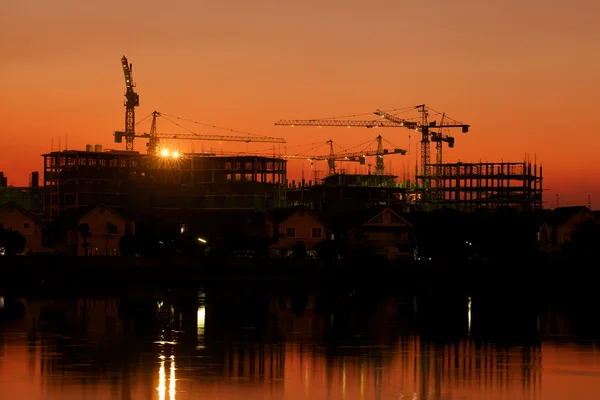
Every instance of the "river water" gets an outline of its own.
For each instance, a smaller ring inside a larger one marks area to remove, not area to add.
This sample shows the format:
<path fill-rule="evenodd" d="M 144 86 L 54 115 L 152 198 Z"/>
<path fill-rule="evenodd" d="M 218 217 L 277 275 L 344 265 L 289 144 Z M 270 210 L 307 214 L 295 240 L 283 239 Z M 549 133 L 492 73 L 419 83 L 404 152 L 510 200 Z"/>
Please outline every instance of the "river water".
<path fill-rule="evenodd" d="M 600 399 L 600 350 L 596 306 L 592 299 L 541 299 L 533 295 L 495 295 L 426 291 L 419 294 L 362 292 L 354 289 L 278 287 L 249 288 L 218 286 L 201 288 L 169 289 L 90 290 L 84 295 L 14 293 L 0 297 L 0 399 L 159 399 L 163 400 L 208 399 L 446 399 L 450 400 L 511 399 Z"/>

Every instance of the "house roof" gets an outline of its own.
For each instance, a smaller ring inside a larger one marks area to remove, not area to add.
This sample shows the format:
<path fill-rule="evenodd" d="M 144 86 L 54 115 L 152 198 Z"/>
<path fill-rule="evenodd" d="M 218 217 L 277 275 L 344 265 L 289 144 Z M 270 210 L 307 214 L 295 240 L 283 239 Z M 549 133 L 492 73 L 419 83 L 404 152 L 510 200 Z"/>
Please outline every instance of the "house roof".
<path fill-rule="evenodd" d="M 24 214 L 42 226 L 44 226 L 44 222 L 38 217 L 27 210 L 14 201 L 11 200 L 4 204 L 0 206 L 0 209 L 3 209 L 7 207 L 12 206 L 16 208 Z"/>
<path fill-rule="evenodd" d="M 272 209 L 266 212 L 268 220 L 276 224 L 277 224 L 285 220 L 298 211 L 303 206 L 294 206 L 296 207 L 291 207 Z"/>
<path fill-rule="evenodd" d="M 118 211 L 114 208 L 105 204 L 102 203 L 95 206 L 88 207 L 87 209 L 82 209 L 83 213 L 79 215 L 78 219 L 81 219 L 95 209 L 100 207 L 104 207 L 108 210 L 127 221 L 132 221 L 124 215 L 121 213 L 125 213 L 129 214 L 125 211 L 120 209 Z"/>
<path fill-rule="evenodd" d="M 559 227 L 565 223 L 574 216 L 580 212 L 584 210 L 591 211 L 585 206 L 572 206 L 568 207 L 562 207 L 556 208 L 547 214 L 545 218 L 545 223 L 555 228 Z"/>
<path fill-rule="evenodd" d="M 114 208 L 104 204 L 99 204 L 93 206 L 85 207 L 77 209 L 69 209 L 61 213 L 53 222 L 59 225 L 67 225 L 70 223 L 75 223 L 95 209 L 101 206 L 103 206 L 115 214 L 128 221 L 132 221 L 135 220 L 129 212 L 119 209 L 117 212 Z"/>
<path fill-rule="evenodd" d="M 322 223 L 327 226 L 327 222 L 319 215 L 308 208 L 304 206 L 296 206 L 292 207 L 280 208 L 269 210 L 266 212 L 268 220 L 274 224 L 278 224 L 284 221 L 301 210 L 303 210 L 308 213 L 314 218 Z"/>
<path fill-rule="evenodd" d="M 408 224 L 407 225 L 411 225 L 407 220 L 388 207 L 375 207 L 373 208 L 369 208 L 357 210 L 351 210 L 340 213 L 331 219 L 331 226 L 333 231 L 340 232 L 348 232 L 370 221 L 377 216 L 387 210 L 395 214 Z"/>

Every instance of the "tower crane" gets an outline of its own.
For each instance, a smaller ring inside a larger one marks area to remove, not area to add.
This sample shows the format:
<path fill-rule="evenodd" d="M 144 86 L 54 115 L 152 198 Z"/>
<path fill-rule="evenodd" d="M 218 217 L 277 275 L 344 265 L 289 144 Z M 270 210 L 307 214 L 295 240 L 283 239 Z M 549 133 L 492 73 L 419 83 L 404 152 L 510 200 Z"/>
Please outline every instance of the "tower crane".
<path fill-rule="evenodd" d="M 286 143 L 285 139 L 265 136 L 251 136 L 211 135 L 206 135 L 191 133 L 161 133 L 157 132 L 157 118 L 162 114 L 156 110 L 152 114 L 152 119 L 150 133 L 134 134 L 136 138 L 148 139 L 147 148 L 148 155 L 157 155 L 160 142 L 160 139 L 191 140 L 223 141 L 236 142 L 247 142 Z M 122 137 L 126 136 L 126 132 L 117 131 L 115 134 L 115 142 L 119 143 L 122 142 Z"/>
<path fill-rule="evenodd" d="M 407 151 L 402 149 L 395 148 L 391 152 L 387 149 L 383 149 L 383 139 L 381 135 L 376 138 L 378 145 L 377 150 L 358 152 L 347 152 L 335 155 L 333 147 L 333 142 L 331 139 L 326 143 L 330 145 L 330 153 L 326 158 L 328 162 L 329 174 L 332 175 L 336 173 L 336 161 L 357 161 L 363 163 L 367 156 L 376 156 L 376 166 L 375 171 L 376 175 L 384 175 L 384 161 L 383 159 L 384 155 L 397 154 L 405 155 Z M 322 158 L 315 157 L 314 159 L 325 159 L 323 155 Z"/>
<path fill-rule="evenodd" d="M 447 142 L 450 148 L 454 146 L 454 138 L 449 136 L 442 136 L 442 128 L 461 128 L 463 133 L 467 133 L 469 129 L 470 125 L 459 123 L 444 124 L 445 113 L 439 126 L 434 120 L 431 124 L 428 120 L 429 110 L 424 104 L 413 107 L 421 113 L 421 122 L 414 129 L 420 131 L 422 135 L 421 142 L 421 174 L 424 178 L 424 183 L 429 184 L 430 170 L 430 141 L 436 142 L 436 150 L 439 150 L 439 155 L 436 155 L 436 162 L 439 160 L 438 164 L 441 164 L 441 142 Z M 386 112 L 376 109 L 375 114 L 399 125 L 404 122 L 404 120 Z M 439 133 L 431 132 L 430 129 L 435 127 L 439 128 Z"/>
<path fill-rule="evenodd" d="M 325 119 L 321 120 L 315 119 L 307 120 L 280 120 L 274 123 L 277 126 L 310 126 L 351 127 L 364 127 L 368 128 L 387 127 L 405 127 L 411 129 L 417 129 L 417 122 L 400 119 L 394 121 L 388 120 L 372 120 L 368 121 L 352 120 L 343 120 Z M 382 137 L 378 135 L 378 153 L 372 155 L 377 155 L 375 174 L 384 174 L 384 169 L 383 157 L 384 153 L 382 142 Z M 335 160 L 333 157 L 333 149 L 331 146 L 330 157 L 332 160 L 329 164 L 329 170 L 330 174 L 335 173 Z M 394 149 L 394 154 L 406 155 L 406 150 L 398 149 Z"/>
<path fill-rule="evenodd" d="M 124 134 L 126 142 L 126 151 L 133 151 L 133 145 L 135 134 L 135 107 L 139 106 L 139 95 L 134 90 L 135 84 L 133 83 L 132 72 L 132 64 L 129 64 L 127 59 L 124 55 L 121 60 L 126 86 L 126 91 L 125 95 L 126 99 L 125 104 L 126 109 L 125 118 L 125 130 Z M 115 140 L 116 142 L 116 135 Z"/>
<path fill-rule="evenodd" d="M 329 146 L 330 152 L 326 155 L 302 155 L 298 154 L 292 155 L 278 155 L 284 159 L 299 159 L 313 161 L 327 161 L 330 175 L 336 174 L 336 161 L 359 162 L 364 165 L 366 157 L 377 156 L 375 173 L 379 175 L 383 175 L 384 169 L 383 157 L 387 155 L 398 154 L 404 155 L 408 152 L 403 149 L 395 148 L 390 150 L 383 148 L 383 140 L 382 136 L 377 136 L 378 148 L 374 150 L 355 152 L 347 152 L 335 153 L 333 147 L 333 141 L 329 140 L 325 143 Z M 226 152 L 220 152 L 216 153 L 205 153 L 209 156 L 225 155 L 254 156 L 259 156 L 272 157 L 274 154 L 256 153 Z"/>
<path fill-rule="evenodd" d="M 133 151 L 134 138 L 140 138 L 149 139 L 147 146 L 147 150 L 148 154 L 156 154 L 161 139 L 204 140 L 230 141 L 241 142 L 255 142 L 286 143 L 284 139 L 262 136 L 234 136 L 212 135 L 201 135 L 193 133 L 176 134 L 166 133 L 158 133 L 156 129 L 156 118 L 161 114 L 154 110 L 150 133 L 135 134 L 135 107 L 139 106 L 139 96 L 134 90 L 135 85 L 133 81 L 132 70 L 132 64 L 130 64 L 124 55 L 121 60 L 126 85 L 125 102 L 126 111 L 125 116 L 125 131 L 116 131 L 114 135 L 114 143 L 122 143 L 124 136 L 126 144 L 126 151 Z"/>

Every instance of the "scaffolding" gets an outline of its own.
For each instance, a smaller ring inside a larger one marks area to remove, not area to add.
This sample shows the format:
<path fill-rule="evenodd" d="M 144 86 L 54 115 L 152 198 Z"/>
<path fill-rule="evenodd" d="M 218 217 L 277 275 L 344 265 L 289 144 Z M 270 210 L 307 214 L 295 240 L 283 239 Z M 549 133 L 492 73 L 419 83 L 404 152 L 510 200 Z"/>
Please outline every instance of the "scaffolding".
<path fill-rule="evenodd" d="M 175 158 L 168 158 L 121 151 L 78 151 L 70 150 L 44 154 L 44 174 L 43 178 L 45 193 L 44 209 L 46 217 L 53 218 L 68 210 L 75 210 L 103 203 L 116 208 L 127 208 L 145 212 L 151 212 L 160 208 L 197 210 L 202 209 L 252 209 L 263 210 L 285 206 L 286 180 L 286 160 L 255 156 L 212 156 L 188 154 Z"/>
<path fill-rule="evenodd" d="M 421 187 L 423 203 L 430 208 L 443 207 L 456 208 L 465 211 L 483 208 L 492 210 L 505 207 L 514 207 L 537 210 L 542 209 L 543 203 L 542 167 L 527 161 L 521 162 L 502 162 L 458 163 L 435 165 L 431 165 L 437 172 L 430 187 Z M 424 176 L 418 176 L 417 179 L 424 183 Z"/>

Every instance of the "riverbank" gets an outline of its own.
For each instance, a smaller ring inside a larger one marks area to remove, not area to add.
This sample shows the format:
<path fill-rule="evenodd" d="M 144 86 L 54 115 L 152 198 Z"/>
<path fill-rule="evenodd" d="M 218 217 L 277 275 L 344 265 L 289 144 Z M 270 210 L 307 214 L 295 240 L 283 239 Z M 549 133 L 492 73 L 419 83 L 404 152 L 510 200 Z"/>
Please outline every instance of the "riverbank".
<path fill-rule="evenodd" d="M 553 263 L 533 264 L 513 264 L 485 261 L 455 264 L 411 261 L 407 262 L 323 260 L 268 259 L 264 260 L 242 259 L 215 260 L 118 258 L 106 257 L 74 257 L 70 258 L 54 257 L 41 258 L 29 257 L 17 257 L 3 260 L 0 264 L 0 288 L 73 285 L 191 285 L 214 282 L 245 283 L 249 284 L 262 282 L 344 284 L 361 285 L 372 288 L 396 286 L 422 286 L 434 289 L 438 287 L 453 287 L 457 289 L 468 287 L 495 288 L 500 285 L 506 288 L 525 288 L 550 289 L 559 284 L 564 288 L 579 288 L 592 283 L 586 276 L 585 270 L 577 266 Z"/>

